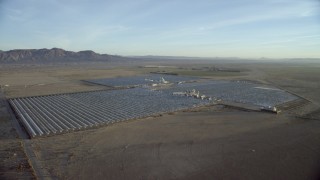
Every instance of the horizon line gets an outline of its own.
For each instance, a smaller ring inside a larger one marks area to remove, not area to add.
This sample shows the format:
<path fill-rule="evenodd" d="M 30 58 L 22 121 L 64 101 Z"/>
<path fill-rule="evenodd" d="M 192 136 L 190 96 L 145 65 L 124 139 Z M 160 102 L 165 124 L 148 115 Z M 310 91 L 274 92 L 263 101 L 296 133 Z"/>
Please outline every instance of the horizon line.
<path fill-rule="evenodd" d="M 49 50 L 56 49 L 60 49 L 66 51 L 78 52 L 85 51 L 92 51 L 95 53 L 102 55 L 109 55 L 126 57 L 135 58 L 148 58 L 146 57 L 155 58 L 161 58 L 159 57 L 166 58 L 178 58 L 176 59 L 185 58 L 189 58 L 208 59 L 214 59 L 218 58 L 229 59 L 234 59 L 245 60 L 243 59 L 252 60 L 279 60 L 298 59 L 318 60 L 320 60 L 320 57 L 278 57 L 280 58 L 274 57 L 267 57 L 263 56 L 259 57 L 249 57 L 229 56 L 193 56 L 173 55 L 150 55 L 152 54 L 144 55 L 123 55 L 111 53 L 102 53 L 92 50 L 88 49 L 80 50 L 67 50 L 63 48 L 55 47 L 49 48 L 43 47 L 45 48 L 19 48 L 15 49 L 3 50 L 0 49 L 0 53 L 2 52 L 6 52 L 16 50 L 36 50 L 45 49 Z"/>

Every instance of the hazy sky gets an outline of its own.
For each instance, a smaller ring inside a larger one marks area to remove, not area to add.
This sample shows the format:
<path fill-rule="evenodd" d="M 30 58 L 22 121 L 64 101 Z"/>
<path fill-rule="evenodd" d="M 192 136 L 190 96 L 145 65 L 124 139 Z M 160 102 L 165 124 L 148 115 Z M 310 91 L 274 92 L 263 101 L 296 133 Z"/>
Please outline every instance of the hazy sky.
<path fill-rule="evenodd" d="M 49 48 L 56 47 L 76 51 L 89 49 L 101 53 L 124 55 L 167 55 L 213 57 L 269 57 L 273 58 L 282 57 L 320 57 L 320 0 L 314 0 L 100 0 L 0 0 L 0 50 L 27 48 Z"/>

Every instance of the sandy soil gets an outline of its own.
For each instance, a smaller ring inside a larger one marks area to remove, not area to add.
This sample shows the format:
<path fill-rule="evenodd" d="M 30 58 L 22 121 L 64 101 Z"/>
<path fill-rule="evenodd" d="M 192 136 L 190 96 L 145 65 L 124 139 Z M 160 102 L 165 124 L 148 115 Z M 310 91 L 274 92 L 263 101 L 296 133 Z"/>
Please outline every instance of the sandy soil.
<path fill-rule="evenodd" d="M 195 112 L 182 112 L 171 115 L 164 115 L 160 117 L 131 121 L 106 127 L 53 137 L 35 139 L 33 144 L 36 155 L 46 166 L 54 177 L 65 179 L 202 179 L 313 179 L 319 177 L 317 173 L 320 167 L 320 121 L 305 121 L 287 117 L 283 115 L 277 115 L 265 113 L 245 112 L 225 109 L 213 111 Z"/>
<path fill-rule="evenodd" d="M 103 69 L 97 68 L 75 67 L 64 67 L 58 68 L 56 67 L 52 68 L 45 67 L 41 68 L 15 69 L 1 69 L 0 74 L 0 85 L 7 85 L 7 87 L 4 87 L 4 93 L 8 98 L 15 97 L 20 97 L 55 94 L 62 93 L 78 92 L 96 90 L 104 89 L 108 89 L 107 87 L 103 86 L 94 85 L 87 83 L 82 82 L 81 80 L 100 78 L 114 77 L 119 76 L 130 76 L 138 73 L 131 70 L 121 69 Z"/>
<path fill-rule="evenodd" d="M 247 64 L 240 66 L 249 70 L 245 75 L 229 77 L 213 76 L 214 79 L 245 79 L 268 83 L 298 94 L 312 102 L 306 106 L 291 110 L 278 115 L 266 113 L 252 112 L 246 112 L 233 109 L 217 107 L 204 108 L 194 112 L 181 112 L 166 114 L 161 116 L 135 120 L 104 127 L 44 138 L 31 139 L 30 143 L 37 159 L 50 174 L 53 178 L 64 179 L 316 179 L 320 178 L 320 113 L 319 109 L 320 75 L 319 67 L 290 67 L 286 65 L 272 64 Z M 10 84 L 3 90 L 7 97 L 25 96 L 104 89 L 104 86 L 94 86 L 78 80 L 85 79 L 120 76 L 130 76 L 143 72 L 137 68 L 122 68 L 78 67 L 55 68 L 27 69 L 15 71 L 5 70 L 0 71 L 0 84 Z M 19 142 L 19 138 L 13 137 L 0 142 L 1 144 Z M 9 117 L 5 117 L 3 121 L 8 124 L 1 126 L 7 130 L 11 128 Z M 20 153 L 21 147 L 12 144 L 7 147 Z M 6 161 L 1 168 L 8 168 L 7 164 L 14 161 Z M 11 178 L 7 173 L 2 176 Z M 1 153 L 1 158 L 7 156 Z M 22 176 L 30 177 L 26 173 Z M 238 65 L 227 65 L 233 67 Z"/>
<path fill-rule="evenodd" d="M 21 140 L 12 125 L 10 118 L 11 118 L 4 101 L 3 97 L 0 92 L 0 179 L 19 179 L 23 176 L 23 179 L 35 179 L 32 168 L 30 166 L 25 154 L 24 149 L 22 146 Z"/>

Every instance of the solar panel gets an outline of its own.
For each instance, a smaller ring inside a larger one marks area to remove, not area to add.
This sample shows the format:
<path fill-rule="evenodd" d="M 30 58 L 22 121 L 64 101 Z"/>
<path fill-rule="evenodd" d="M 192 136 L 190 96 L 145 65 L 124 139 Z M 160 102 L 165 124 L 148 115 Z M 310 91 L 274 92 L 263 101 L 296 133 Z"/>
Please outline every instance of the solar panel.
<path fill-rule="evenodd" d="M 195 83 L 189 83 L 178 85 L 169 89 L 164 90 L 165 92 L 170 93 L 182 91 L 182 92 L 194 89 L 207 96 L 228 101 L 237 102 L 246 104 L 250 104 L 264 107 L 273 106 L 294 100 L 298 98 L 298 97 L 287 92 L 274 87 L 263 85 L 245 81 L 205 81 L 207 82 Z"/>
<path fill-rule="evenodd" d="M 159 82 L 161 77 L 162 78 L 166 79 L 165 80 L 170 82 L 173 83 L 177 83 L 183 81 L 191 81 L 199 79 L 200 78 L 195 77 L 185 76 L 169 75 L 163 74 L 150 74 L 146 75 L 128 77 L 123 77 L 109 78 L 97 79 L 87 80 L 85 81 L 89 82 L 102 85 L 117 87 L 138 86 L 150 84 Z"/>
<path fill-rule="evenodd" d="M 9 101 L 24 126 L 31 137 L 42 136 L 74 131 L 76 130 L 100 126 L 116 122 L 139 118 L 157 114 L 192 108 L 192 107 L 204 105 L 210 103 L 207 101 L 203 101 L 198 99 L 173 96 L 167 93 L 141 88 L 136 88 L 134 89 L 129 89 L 105 91 L 99 91 L 45 96 L 20 98 L 10 99 Z"/>

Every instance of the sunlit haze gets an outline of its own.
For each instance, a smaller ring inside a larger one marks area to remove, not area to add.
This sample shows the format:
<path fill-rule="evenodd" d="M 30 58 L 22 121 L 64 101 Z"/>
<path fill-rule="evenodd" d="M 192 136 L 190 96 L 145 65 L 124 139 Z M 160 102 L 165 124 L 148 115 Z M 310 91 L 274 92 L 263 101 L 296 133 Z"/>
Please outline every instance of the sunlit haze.
<path fill-rule="evenodd" d="M 87 0 L 76 1 L 50 0 L 0 0 L 0 31 L 1 37 L 0 50 L 43 48 L 49 48 L 56 47 L 74 51 L 91 49 L 95 52 L 122 55 L 155 55 L 178 56 L 214 57 L 273 58 L 289 58 L 293 57 L 302 58 L 320 58 L 320 3 L 316 0 L 228 0 L 221 1 L 215 0 L 133 0 L 103 0 L 99 1 Z"/>

